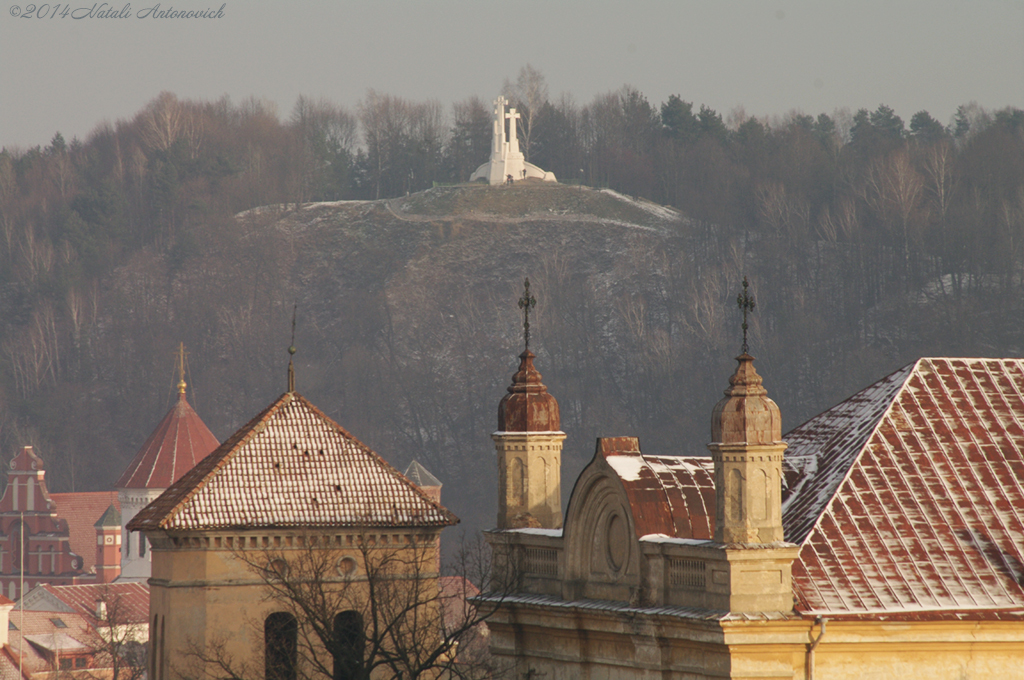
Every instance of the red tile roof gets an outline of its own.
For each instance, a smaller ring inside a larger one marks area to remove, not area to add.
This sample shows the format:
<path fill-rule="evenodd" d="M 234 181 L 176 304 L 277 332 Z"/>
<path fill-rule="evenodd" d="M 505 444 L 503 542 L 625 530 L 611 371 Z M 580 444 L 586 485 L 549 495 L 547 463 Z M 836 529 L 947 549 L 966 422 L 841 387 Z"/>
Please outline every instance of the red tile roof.
<path fill-rule="evenodd" d="M 108 614 L 116 625 L 135 623 L 146 623 L 148 619 L 150 596 L 148 584 L 133 582 L 121 582 L 119 583 L 74 585 L 68 586 L 41 585 L 49 593 L 79 613 L 91 617 L 95 616 L 97 601 L 106 602 Z"/>
<path fill-rule="evenodd" d="M 53 674 L 50 649 L 56 645 L 65 653 L 75 653 L 92 649 L 99 641 L 88 620 L 85 616 L 67 612 L 56 613 L 50 612 L 21 611 L 15 607 L 10 614 L 9 621 L 12 627 L 9 631 L 9 640 L 0 659 L 0 678 L 18 678 L 19 660 L 25 677 L 40 677 Z M 102 665 L 102 655 L 96 655 L 89 669 L 80 670 L 83 677 L 97 677 L 88 671 Z M 54 622 L 58 619 L 65 627 L 61 628 Z"/>
<path fill-rule="evenodd" d="M 803 546 L 792 570 L 799 611 L 843 617 L 908 617 L 927 620 L 964 618 L 1024 619 L 1024 359 L 922 359 L 886 377 L 785 435 L 783 518 L 786 540 Z M 716 502 L 711 460 L 693 457 L 644 457 L 629 438 L 614 438 L 606 446 L 605 458 L 621 479 L 637 518 L 637 533 L 699 539 L 712 537 Z M 660 496 L 673 519 L 670 524 L 651 507 Z"/>
<path fill-rule="evenodd" d="M 177 402 L 158 425 L 115 484 L 115 488 L 143 488 L 158 489 L 167 488 L 217 447 L 219 442 L 187 402 L 185 394 L 181 393 Z"/>
<path fill-rule="evenodd" d="M 786 439 L 790 442 L 784 512 L 787 538 L 804 546 L 794 567 L 794 581 L 802 610 L 839 613 L 998 609 L 1024 611 L 1024 359 L 922 359 L 795 429 Z"/>
<path fill-rule="evenodd" d="M 50 497 L 56 504 L 57 515 L 68 522 L 70 545 L 72 551 L 83 558 L 83 571 L 88 572 L 94 568 L 96 560 L 96 533 L 95 522 L 104 514 L 112 503 L 119 511 L 120 507 L 116 491 L 95 492 L 51 493 Z"/>
<path fill-rule="evenodd" d="M 393 526 L 446 526 L 459 522 L 448 510 L 426 497 L 419 488 L 297 393 L 285 393 L 137 515 L 129 524 L 130 530 L 182 530 L 282 526 L 336 527 Z"/>

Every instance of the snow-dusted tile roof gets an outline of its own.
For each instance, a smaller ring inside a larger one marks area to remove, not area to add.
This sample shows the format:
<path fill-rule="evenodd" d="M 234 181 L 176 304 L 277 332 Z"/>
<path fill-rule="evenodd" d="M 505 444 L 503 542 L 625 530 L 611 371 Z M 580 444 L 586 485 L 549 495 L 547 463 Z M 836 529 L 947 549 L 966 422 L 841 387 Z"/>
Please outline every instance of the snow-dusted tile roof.
<path fill-rule="evenodd" d="M 414 484 L 297 393 L 285 393 L 138 514 L 128 525 L 131 530 L 187 530 L 284 526 L 298 527 L 447 526 L 459 521 L 448 510 L 426 497 Z"/>
<path fill-rule="evenodd" d="M 803 545 L 793 569 L 800 610 L 838 614 L 905 612 L 949 612 L 986 609 L 1022 610 L 1024 597 L 1024 359 L 920 359 L 785 435 L 788 442 L 784 521 L 787 539 Z"/>
<path fill-rule="evenodd" d="M 799 544 L 805 539 L 846 474 L 891 403 L 894 396 L 903 385 L 915 365 L 911 364 L 889 375 L 783 436 L 788 445 L 784 455 L 783 521 L 787 540 Z"/>

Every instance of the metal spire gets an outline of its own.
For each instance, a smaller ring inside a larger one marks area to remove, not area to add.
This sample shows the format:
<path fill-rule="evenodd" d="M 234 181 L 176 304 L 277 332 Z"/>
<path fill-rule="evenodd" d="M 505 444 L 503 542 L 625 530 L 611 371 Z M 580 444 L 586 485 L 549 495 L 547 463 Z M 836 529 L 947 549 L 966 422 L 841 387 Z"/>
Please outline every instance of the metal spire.
<path fill-rule="evenodd" d="M 756 303 L 754 299 L 748 292 L 749 284 L 745 276 L 742 283 L 743 291 L 737 298 L 737 304 L 742 311 L 743 315 L 743 321 L 742 325 L 743 335 L 742 353 L 747 355 L 748 351 L 747 333 L 748 331 L 747 314 L 755 309 Z"/>
<path fill-rule="evenodd" d="M 530 309 L 536 306 L 536 299 L 530 293 L 529 289 L 530 285 L 528 277 L 524 283 L 524 295 L 519 299 L 518 304 L 519 308 L 524 310 L 524 331 L 525 349 L 529 351 L 530 330 L 529 317 Z"/>
<path fill-rule="evenodd" d="M 185 353 L 183 342 L 179 342 L 179 349 L 177 353 L 178 357 L 179 379 L 177 386 L 179 394 L 183 396 L 186 392 L 187 385 L 185 379 L 185 361 L 186 351 Z"/>
<path fill-rule="evenodd" d="M 290 354 L 288 369 L 288 392 L 292 394 L 295 390 L 295 379 L 293 361 L 293 357 L 296 352 L 295 341 L 295 335 L 297 308 L 297 302 L 293 308 L 292 330 L 291 343 L 288 349 L 289 356 Z"/>

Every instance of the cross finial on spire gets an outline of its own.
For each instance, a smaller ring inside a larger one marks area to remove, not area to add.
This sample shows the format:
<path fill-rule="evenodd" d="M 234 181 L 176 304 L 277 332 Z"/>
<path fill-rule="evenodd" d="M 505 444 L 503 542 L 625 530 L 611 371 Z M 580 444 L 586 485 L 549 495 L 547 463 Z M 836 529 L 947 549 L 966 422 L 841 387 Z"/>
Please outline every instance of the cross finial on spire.
<path fill-rule="evenodd" d="M 177 385 L 179 394 L 184 395 L 186 392 L 187 385 L 185 381 L 185 358 L 187 353 L 185 352 L 183 342 L 179 342 L 179 349 L 177 353 L 178 357 L 179 379 L 178 385 Z"/>
<path fill-rule="evenodd" d="M 524 331 L 525 349 L 529 350 L 530 330 L 529 317 L 530 309 L 536 306 L 536 299 L 530 293 L 530 285 L 528 277 L 524 283 L 524 295 L 519 299 L 518 304 L 519 308 L 524 310 Z"/>
<path fill-rule="evenodd" d="M 292 394 L 295 390 L 295 379 L 293 361 L 293 357 L 296 352 L 295 341 L 295 335 L 297 308 L 297 302 L 293 308 L 292 330 L 291 343 L 288 349 L 289 356 L 290 354 L 288 369 L 288 392 Z"/>
<path fill-rule="evenodd" d="M 743 321 L 742 325 L 743 335 L 742 353 L 747 355 L 748 351 L 747 335 L 748 327 L 747 318 L 748 312 L 752 312 L 755 308 L 756 304 L 754 298 L 750 295 L 748 290 L 749 286 L 748 280 L 745 276 L 742 283 L 743 291 L 737 298 L 737 303 L 743 314 Z"/>

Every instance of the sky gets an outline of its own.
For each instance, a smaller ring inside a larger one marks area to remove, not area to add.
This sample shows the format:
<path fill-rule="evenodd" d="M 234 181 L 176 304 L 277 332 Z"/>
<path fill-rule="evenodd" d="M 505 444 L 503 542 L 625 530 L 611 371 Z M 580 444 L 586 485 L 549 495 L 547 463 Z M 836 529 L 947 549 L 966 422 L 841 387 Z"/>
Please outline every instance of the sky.
<path fill-rule="evenodd" d="M 370 88 L 415 101 L 436 99 L 446 106 L 474 95 L 490 101 L 527 62 L 545 74 L 552 100 L 567 92 L 580 105 L 603 93 L 631 84 L 657 106 L 672 94 L 725 115 L 741 107 L 747 114 L 770 118 L 796 111 L 813 115 L 843 107 L 874 109 L 885 103 L 906 121 L 923 109 L 945 124 L 959 105 L 973 101 L 988 109 L 1024 106 L 1024 0 L 829 1 L 633 0 L 626 2 L 547 0 L 347 0 L 237 1 L 185 0 L 157 3 L 152 0 L 104 3 L 84 0 L 39 6 L 10 0 L 0 13 L 0 147 L 21 148 L 47 144 L 56 132 L 83 139 L 100 123 L 130 118 L 164 89 L 186 99 L 241 101 L 251 96 L 274 102 L 282 119 L 289 115 L 298 96 L 321 97 L 354 109 Z M 214 18 L 157 17 L 168 10 L 212 13 Z M 107 7 L 115 17 L 97 16 Z"/>

